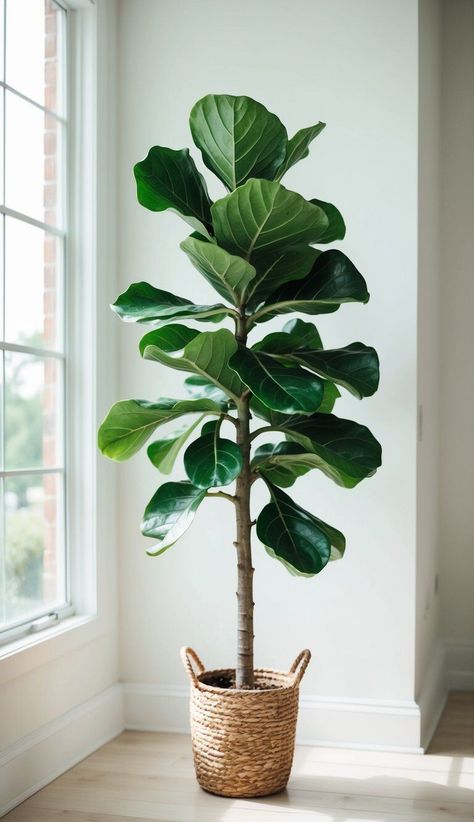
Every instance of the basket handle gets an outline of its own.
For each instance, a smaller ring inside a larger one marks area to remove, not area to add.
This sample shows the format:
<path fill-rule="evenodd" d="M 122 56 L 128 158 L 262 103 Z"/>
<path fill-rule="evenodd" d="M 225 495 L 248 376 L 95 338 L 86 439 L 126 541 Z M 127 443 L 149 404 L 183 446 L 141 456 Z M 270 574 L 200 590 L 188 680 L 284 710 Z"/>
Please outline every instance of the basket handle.
<path fill-rule="evenodd" d="M 195 687 L 198 687 L 199 683 L 197 676 L 192 663 L 194 662 L 198 670 L 198 674 L 202 673 L 205 669 L 204 665 L 196 652 L 191 647 L 183 646 L 180 652 L 181 659 L 191 681 Z"/>
<path fill-rule="evenodd" d="M 298 654 L 292 665 L 290 669 L 290 673 L 294 674 L 295 678 L 294 681 L 295 685 L 299 685 L 300 682 L 311 659 L 311 653 L 309 649 L 305 649 Z"/>

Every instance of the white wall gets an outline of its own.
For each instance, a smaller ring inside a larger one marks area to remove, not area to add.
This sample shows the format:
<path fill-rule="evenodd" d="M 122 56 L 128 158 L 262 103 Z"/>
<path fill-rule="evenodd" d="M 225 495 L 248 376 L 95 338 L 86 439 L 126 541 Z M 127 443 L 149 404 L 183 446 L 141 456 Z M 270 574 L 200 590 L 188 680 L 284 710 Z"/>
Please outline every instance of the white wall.
<path fill-rule="evenodd" d="M 439 483 L 440 399 L 440 268 L 441 241 L 440 232 L 440 192 L 441 162 L 440 139 L 441 111 L 441 4 L 435 0 L 421 0 L 419 28 L 419 171 L 418 302 L 418 402 L 419 406 L 417 455 L 418 459 L 417 488 L 417 593 L 416 694 L 420 691 L 437 650 L 439 635 Z"/>
<path fill-rule="evenodd" d="M 151 214 L 136 204 L 132 167 L 154 143 L 178 148 L 192 145 L 186 121 L 192 104 L 206 92 L 248 93 L 279 114 L 290 132 L 321 119 L 328 123 L 306 160 L 288 174 L 286 184 L 305 195 L 331 200 L 341 208 L 349 228 L 343 247 L 367 278 L 372 301 L 366 306 L 349 306 L 317 321 L 327 347 L 359 339 L 375 345 L 380 354 L 382 375 L 379 394 L 361 403 L 349 398 L 339 401 L 338 413 L 368 424 L 384 445 L 384 466 L 377 475 L 349 492 L 314 472 L 299 480 L 293 491 L 299 502 L 342 529 L 349 539 L 346 557 L 312 580 L 291 578 L 255 541 L 256 664 L 286 667 L 301 647 L 309 646 L 315 655 L 302 690 L 318 697 L 404 702 L 414 698 L 416 527 L 417 180 L 417 133 L 418 9 L 415 0 L 349 0 L 258 3 L 186 2 L 126 0 L 120 4 L 119 195 L 120 280 L 124 290 L 132 280 L 143 279 L 198 301 L 213 299 L 213 294 L 179 251 L 178 244 L 188 231 L 174 214 Z M 146 558 L 138 527 L 144 506 L 162 480 L 142 454 L 120 468 L 121 602 L 122 679 L 171 686 L 186 684 L 178 657 L 178 646 L 189 642 L 211 667 L 233 663 L 235 641 L 235 569 L 232 518 L 221 502 L 204 504 L 185 539 L 158 559 Z M 180 396 L 181 377 L 154 364 L 139 362 L 136 328 L 120 329 L 121 397 Z M 255 494 L 255 510 L 266 501 L 261 489 Z M 211 183 L 212 195 L 223 194 L 219 184 Z"/>
<path fill-rule="evenodd" d="M 448 646 L 448 669 L 451 686 L 474 689 L 474 508 L 472 503 L 474 483 L 474 379 L 473 372 L 474 350 L 473 320 L 474 300 L 474 235 L 472 224 L 474 209 L 474 168 L 471 137 L 474 132 L 474 97 L 472 91 L 474 72 L 474 4 L 468 0 L 448 0 L 444 3 L 443 34 L 442 216 L 441 361 L 441 404 L 442 426 L 441 455 L 441 580 L 442 632 Z"/>

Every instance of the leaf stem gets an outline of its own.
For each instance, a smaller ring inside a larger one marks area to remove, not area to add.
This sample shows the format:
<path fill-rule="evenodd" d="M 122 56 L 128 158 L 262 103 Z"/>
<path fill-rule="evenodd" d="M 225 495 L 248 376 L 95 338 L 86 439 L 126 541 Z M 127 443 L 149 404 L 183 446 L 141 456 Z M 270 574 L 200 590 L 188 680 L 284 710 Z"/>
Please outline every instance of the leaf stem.
<path fill-rule="evenodd" d="M 233 503 L 234 504 L 236 504 L 236 497 L 230 494 L 228 494 L 222 491 L 214 492 L 207 491 L 206 493 L 206 497 L 213 498 L 218 498 L 225 499 Z"/>
<path fill-rule="evenodd" d="M 252 432 L 249 436 L 249 440 L 252 441 L 259 435 L 263 433 L 278 430 L 275 426 L 270 425 L 268 426 L 264 426 Z"/>

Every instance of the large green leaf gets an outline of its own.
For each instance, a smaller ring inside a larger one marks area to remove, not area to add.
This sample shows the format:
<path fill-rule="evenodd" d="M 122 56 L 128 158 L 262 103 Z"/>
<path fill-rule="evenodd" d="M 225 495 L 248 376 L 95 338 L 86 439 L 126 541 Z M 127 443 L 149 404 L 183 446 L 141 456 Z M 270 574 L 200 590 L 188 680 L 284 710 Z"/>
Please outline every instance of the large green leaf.
<path fill-rule="evenodd" d="M 274 426 L 283 425 L 285 421 L 290 415 L 275 411 L 270 409 L 255 396 L 252 396 L 250 402 L 250 409 L 253 415 L 262 419 Z M 318 408 L 318 414 L 328 414 L 332 412 L 336 401 L 340 396 L 340 393 L 335 384 L 327 380 L 322 380 L 323 384 L 323 398 Z"/>
<path fill-rule="evenodd" d="M 302 350 L 309 350 L 311 351 L 323 348 L 320 336 L 316 326 L 312 323 L 305 322 L 300 319 L 295 319 L 290 321 L 285 324 L 281 332 L 274 332 L 268 335 L 252 346 L 252 351 L 260 351 L 274 355 L 285 355 Z"/>
<path fill-rule="evenodd" d="M 210 94 L 199 100 L 192 109 L 190 116 L 190 126 L 194 142 L 201 151 L 205 165 L 219 177 L 231 191 L 251 177 L 272 179 L 284 158 L 287 144 L 287 133 L 279 118 L 253 99 L 245 96 L 217 95 Z"/>
<path fill-rule="evenodd" d="M 134 170 L 137 186 L 137 197 L 140 204 L 150 210 L 158 212 L 170 209 L 178 213 L 195 230 L 206 235 L 212 231 L 210 209 L 211 204 L 204 179 L 197 169 L 188 149 L 176 150 L 164 147 L 154 146 L 150 150 L 146 158 L 135 165 Z"/>
<path fill-rule="evenodd" d="M 280 180 L 287 171 L 294 165 L 309 154 L 309 145 L 320 133 L 325 127 L 326 123 L 320 122 L 318 124 L 301 129 L 288 141 L 284 161 L 277 174 L 276 179 Z"/>
<path fill-rule="evenodd" d="M 146 442 L 158 426 L 176 419 L 186 414 L 203 412 L 219 415 L 222 411 L 222 405 L 209 399 L 178 400 L 167 398 L 163 398 L 153 402 L 142 400 L 123 400 L 114 404 L 101 425 L 98 434 L 98 446 L 102 453 L 109 458 L 119 461 L 126 460 L 135 454 Z"/>
<path fill-rule="evenodd" d="M 217 322 L 223 319 L 230 309 L 222 304 L 206 305 L 196 305 L 189 300 L 160 289 L 158 289 L 146 282 L 138 282 L 130 285 L 128 289 L 120 295 L 111 307 L 122 320 L 127 322 L 150 323 L 178 318 L 187 318 Z"/>
<path fill-rule="evenodd" d="M 229 398 L 221 389 L 204 377 L 197 374 L 193 374 L 185 379 L 184 384 L 186 389 L 191 396 L 197 399 L 206 398 L 211 399 L 221 404 L 222 403 L 224 409 L 227 409 Z"/>
<path fill-rule="evenodd" d="M 233 441 L 220 437 L 217 425 L 212 432 L 201 436 L 188 447 L 184 455 L 184 467 L 189 478 L 194 485 L 200 488 L 208 488 L 228 485 L 239 475 L 243 463 L 241 450 Z"/>
<path fill-rule="evenodd" d="M 328 380 L 323 380 L 324 388 L 323 398 L 318 410 L 318 414 L 328 414 L 332 412 L 336 401 L 341 395 L 336 385 L 332 382 Z"/>
<path fill-rule="evenodd" d="M 280 286 L 290 281 L 304 278 L 311 270 L 317 258 L 321 252 L 308 245 L 300 245 L 288 248 L 264 249 L 261 253 L 253 253 L 252 260 L 256 270 L 256 277 L 249 285 L 246 295 L 246 301 L 249 308 L 253 310 L 268 296 Z"/>
<path fill-rule="evenodd" d="M 309 275 L 302 280 L 294 281 L 282 286 L 269 296 L 265 305 L 256 312 L 250 320 L 259 322 L 265 321 L 278 314 L 298 312 L 314 315 L 335 312 L 342 303 L 351 302 L 368 303 L 369 297 L 365 280 L 346 255 L 336 249 L 331 249 L 319 255 Z"/>
<path fill-rule="evenodd" d="M 274 484 L 280 487 L 291 487 L 298 477 L 305 474 L 315 466 L 303 458 L 307 457 L 311 458 L 315 455 L 308 454 L 302 446 L 295 442 L 284 441 L 279 443 L 269 443 L 257 448 L 251 463 L 252 471 L 257 472 Z"/>
<path fill-rule="evenodd" d="M 325 232 L 318 241 L 320 243 L 329 243 L 337 240 L 341 240 L 345 237 L 346 229 L 343 217 L 339 211 L 333 204 L 314 198 L 309 201 L 318 206 L 323 210 L 327 217 L 329 225 Z"/>
<path fill-rule="evenodd" d="M 185 332 L 191 332 L 186 327 L 177 325 L 170 325 L 150 332 L 144 336 L 140 342 L 140 352 L 145 359 L 157 361 L 174 369 L 181 370 L 197 374 L 216 385 L 236 402 L 243 390 L 242 384 L 236 374 L 229 366 L 229 359 L 237 349 L 237 344 L 231 332 L 225 329 L 213 332 L 195 332 L 192 338 L 184 346 L 178 342 L 172 347 L 173 343 L 169 341 L 170 331 L 178 337 L 186 337 Z"/>
<path fill-rule="evenodd" d="M 147 451 L 148 457 L 154 466 L 164 474 L 170 474 L 181 449 L 189 437 L 207 415 L 203 414 L 190 425 L 178 432 L 175 432 L 174 436 L 159 440 L 154 442 L 148 446 Z"/>
<path fill-rule="evenodd" d="M 252 261 L 253 255 L 265 250 L 291 247 L 300 244 L 317 242 L 328 228 L 328 220 L 322 209 L 310 203 L 298 194 L 288 190 L 279 183 L 261 179 L 251 179 L 230 194 L 214 203 L 211 209 L 212 218 L 217 244 L 233 253 Z"/>
<path fill-rule="evenodd" d="M 381 463 L 381 447 L 368 428 L 353 421 L 340 418 L 331 414 L 316 413 L 311 416 L 291 416 L 273 428 L 282 432 L 291 440 L 297 442 L 316 457 L 314 465 L 338 484 L 351 489 L 365 478 L 373 475 Z"/>
<path fill-rule="evenodd" d="M 379 381 L 379 361 L 375 349 L 358 342 L 339 349 L 325 350 L 296 350 L 285 357 L 285 361 L 294 361 L 306 368 L 341 385 L 357 397 L 361 398 L 373 395 L 377 389 Z"/>
<path fill-rule="evenodd" d="M 300 368 L 288 367 L 277 362 L 270 356 L 260 352 L 254 352 L 241 346 L 230 359 L 229 364 L 237 373 L 242 381 L 258 399 L 265 404 L 268 408 L 288 414 L 300 412 L 305 413 L 313 413 L 319 406 L 323 397 L 323 381 Z"/>
<path fill-rule="evenodd" d="M 247 287 L 256 274 L 255 268 L 245 260 L 238 256 L 234 256 L 224 249 L 212 243 L 190 236 L 181 243 L 181 247 L 198 270 L 215 289 L 220 295 L 237 306 L 241 304 Z"/>
<path fill-rule="evenodd" d="M 312 576 L 320 572 L 330 560 L 333 545 L 341 556 L 344 551 L 345 539 L 341 532 L 321 520 L 295 503 L 288 495 L 267 481 L 272 501 L 264 507 L 257 519 L 257 535 L 271 556 L 281 561 L 288 570 L 295 575 Z"/>
<path fill-rule="evenodd" d="M 190 526 L 194 518 L 195 512 L 206 495 L 206 490 L 196 488 L 191 483 L 185 481 L 181 482 L 169 482 L 160 486 L 146 507 L 143 518 L 141 530 L 144 535 L 159 540 L 158 545 L 152 550 L 146 551 L 151 557 L 161 554 L 175 543 Z"/>

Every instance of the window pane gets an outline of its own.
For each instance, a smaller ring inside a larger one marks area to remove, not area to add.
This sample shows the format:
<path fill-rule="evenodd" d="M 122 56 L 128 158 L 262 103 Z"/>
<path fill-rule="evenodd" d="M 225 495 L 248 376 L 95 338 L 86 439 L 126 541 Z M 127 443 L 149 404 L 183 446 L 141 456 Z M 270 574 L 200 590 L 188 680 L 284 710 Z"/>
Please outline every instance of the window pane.
<path fill-rule="evenodd" d="M 7 91 L 6 96 L 6 137 L 5 154 L 6 158 L 5 203 L 7 207 L 52 225 L 61 225 L 61 206 L 60 187 L 62 125 L 52 115 L 46 115 L 38 108 Z"/>
<path fill-rule="evenodd" d="M 3 614 L 4 624 L 32 616 L 50 607 L 64 603 L 66 598 L 63 542 L 64 544 L 62 476 L 54 474 L 41 475 L 24 475 L 4 479 L 5 499 L 5 590 Z"/>
<path fill-rule="evenodd" d="M 0 0 L 0 80 L 3 81 L 4 79 L 4 11 L 5 13 L 4 4 L 4 0 Z"/>
<path fill-rule="evenodd" d="M 0 87 L 0 201 L 3 206 L 4 204 L 4 162 L 3 164 L 5 135 L 4 124 L 4 98 L 5 92 L 3 87 Z"/>
<path fill-rule="evenodd" d="M 65 238 L 56 229 L 64 228 L 66 168 L 65 140 L 66 130 L 66 12 L 53 0 L 0 0 L 0 79 L 7 87 L 0 86 L 0 201 L 7 211 L 18 212 L 18 217 L 0 215 L 0 630 L 22 624 L 67 604 L 64 448 L 65 413 L 64 399 L 65 360 L 63 356 L 65 315 L 64 262 Z"/>
<path fill-rule="evenodd" d="M 61 362 L 52 358 L 43 358 L 21 353 L 5 351 L 5 409 L 4 432 L 5 469 L 10 470 L 60 466 L 62 462 L 62 439 L 60 429 L 60 413 L 62 404 L 61 375 Z"/>
<path fill-rule="evenodd" d="M 60 282 L 61 274 L 60 254 L 61 240 L 29 224 L 6 216 L 5 225 L 5 338 L 6 342 L 48 348 L 56 348 L 60 346 L 58 299 L 61 294 Z"/>
<path fill-rule="evenodd" d="M 59 110 L 61 101 L 62 69 L 61 53 L 64 12 L 51 0 L 7 0 L 6 29 L 6 83 L 50 110 Z"/>

